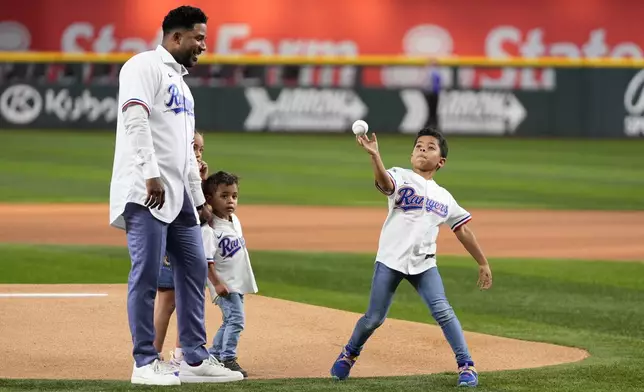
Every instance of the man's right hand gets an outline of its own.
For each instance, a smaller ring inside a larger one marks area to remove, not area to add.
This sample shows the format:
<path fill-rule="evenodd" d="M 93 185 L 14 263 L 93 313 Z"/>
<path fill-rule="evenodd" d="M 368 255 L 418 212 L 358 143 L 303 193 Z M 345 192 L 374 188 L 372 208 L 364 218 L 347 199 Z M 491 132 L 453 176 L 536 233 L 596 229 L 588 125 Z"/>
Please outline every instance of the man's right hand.
<path fill-rule="evenodd" d="M 147 197 L 145 202 L 145 206 L 149 208 L 156 208 L 160 209 L 163 207 L 165 200 L 165 192 L 163 184 L 160 177 L 152 178 L 146 180 Z"/>
<path fill-rule="evenodd" d="M 199 215 L 200 225 L 207 223 L 209 226 L 214 227 L 213 220 L 214 222 L 214 215 L 213 215 L 211 207 L 207 204 L 206 204 L 199 210 L 198 211 Z"/>

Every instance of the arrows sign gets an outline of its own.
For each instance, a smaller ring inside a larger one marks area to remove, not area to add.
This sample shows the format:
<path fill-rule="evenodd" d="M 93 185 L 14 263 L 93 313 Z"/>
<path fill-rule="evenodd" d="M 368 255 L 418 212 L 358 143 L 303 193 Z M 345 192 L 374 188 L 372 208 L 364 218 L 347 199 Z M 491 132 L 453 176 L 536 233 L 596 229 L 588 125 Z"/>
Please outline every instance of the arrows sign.
<path fill-rule="evenodd" d="M 507 92 L 497 92 L 461 90 L 443 91 L 440 96 L 438 112 L 440 125 L 443 131 L 452 133 L 502 135 L 508 133 L 514 133 L 526 117 L 527 113 L 524 107 L 514 94 Z M 401 133 L 417 133 L 426 123 L 428 112 L 427 103 L 421 91 L 417 90 L 401 90 L 400 96 L 406 108 L 406 113 L 400 125 Z"/>
<path fill-rule="evenodd" d="M 358 95 L 353 90 L 333 89 L 320 89 L 308 88 L 282 89 L 274 102 L 265 88 L 246 88 L 245 95 L 252 110 L 245 121 L 245 128 L 249 130 L 262 130 L 266 128 L 272 130 L 288 131 L 323 130 L 341 132 L 346 131 L 354 121 L 365 117 L 368 109 Z"/>
<path fill-rule="evenodd" d="M 428 107 L 424 96 L 422 92 L 418 90 L 408 90 L 410 89 L 400 91 L 400 96 L 406 108 L 406 113 L 401 123 L 400 127 L 401 133 L 416 133 L 423 127 L 427 120 L 428 116 Z"/>

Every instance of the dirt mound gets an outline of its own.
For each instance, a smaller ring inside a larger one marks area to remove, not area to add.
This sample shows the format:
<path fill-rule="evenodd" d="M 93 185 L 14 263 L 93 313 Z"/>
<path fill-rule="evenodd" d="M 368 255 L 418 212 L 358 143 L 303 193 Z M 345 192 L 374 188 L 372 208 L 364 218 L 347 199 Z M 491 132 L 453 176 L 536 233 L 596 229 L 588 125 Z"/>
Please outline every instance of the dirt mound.
<path fill-rule="evenodd" d="M 0 367 L 0 378 L 85 379 L 109 379 L 128 380 L 132 370 L 131 343 L 127 322 L 125 285 L 0 285 L 0 294 L 5 293 L 106 293 L 106 297 L 48 298 L 0 298 L 2 321 L 0 332 L 0 356 L 13 359 Z M 247 326 L 240 339 L 239 360 L 253 378 L 328 377 L 330 367 L 351 333 L 359 314 L 257 296 L 247 296 Z M 388 319 L 371 338 L 352 373 L 354 377 L 393 376 L 456 371 L 453 355 L 439 328 L 433 325 Z M 585 351 L 553 345 L 516 340 L 466 332 L 466 337 L 479 371 L 486 371 L 538 367 L 582 360 L 588 355 Z M 208 304 L 206 312 L 206 323 L 209 340 L 220 326 L 221 314 L 217 306 Z M 166 342 L 166 352 L 172 348 L 176 337 L 176 320 L 173 316 Z"/>

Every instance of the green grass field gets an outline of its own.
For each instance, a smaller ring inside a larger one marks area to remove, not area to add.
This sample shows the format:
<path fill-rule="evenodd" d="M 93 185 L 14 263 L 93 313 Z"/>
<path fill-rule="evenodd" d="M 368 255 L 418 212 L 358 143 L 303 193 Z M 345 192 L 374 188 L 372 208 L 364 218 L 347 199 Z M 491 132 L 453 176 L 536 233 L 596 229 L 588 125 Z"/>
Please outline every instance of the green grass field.
<path fill-rule="evenodd" d="M 590 352 L 591 358 L 578 363 L 528 370 L 482 373 L 480 391 L 639 391 L 644 383 L 640 362 L 644 359 L 644 300 L 644 263 L 591 262 L 560 260 L 525 260 L 503 259 L 494 261 L 495 288 L 481 293 L 476 287 L 476 264 L 467 258 L 443 257 L 440 266 L 447 294 L 465 329 L 490 334 L 584 348 Z M 262 295 L 362 313 L 367 303 L 373 262 L 370 255 L 310 254 L 283 252 L 253 252 L 252 257 Z M 1 244 L 0 283 L 125 283 L 129 268 L 128 251 L 118 248 L 58 247 L 34 247 Z M 454 391 L 455 374 L 439 374 L 419 377 L 352 379 L 342 384 L 328 380 L 295 380 L 251 381 L 226 385 L 226 391 L 379 391 L 398 390 L 421 391 Z M 125 390 L 131 386 L 126 382 L 0 380 L 0 389 L 13 390 L 57 389 L 62 390 Z M 397 294 L 389 317 L 435 324 L 424 305 L 410 286 L 403 283 Z M 211 386 L 181 386 L 182 390 L 207 391 Z"/>
<path fill-rule="evenodd" d="M 437 175 L 437 181 L 451 191 L 460 203 L 468 207 L 575 209 L 644 209 L 642 198 L 644 191 L 644 140 L 540 140 L 450 137 L 450 152 L 447 166 Z M 235 172 L 242 177 L 242 203 L 374 206 L 382 206 L 382 199 L 373 189 L 369 158 L 356 144 L 351 135 L 300 135 L 228 133 L 206 134 L 205 158 L 213 171 L 221 169 Z M 15 202 L 107 202 L 113 155 L 114 137 L 112 133 L 4 132 L 0 133 L 0 201 Z M 381 134 L 378 140 L 386 166 L 407 166 L 413 142 L 412 136 Z"/>
<path fill-rule="evenodd" d="M 480 391 L 641 391 L 644 385 L 640 361 L 644 361 L 644 263 L 558 260 L 491 259 L 495 282 L 491 291 L 481 292 L 476 289 L 476 265 L 471 259 L 443 256 L 439 263 L 448 296 L 466 330 L 521 339 L 585 348 L 592 357 L 579 363 L 528 370 L 482 373 Z M 644 210 L 644 140 L 541 140 L 451 137 L 449 162 L 436 180 L 452 192 L 463 207 L 629 210 Z M 216 134 L 206 134 L 206 158 L 212 170 L 230 170 L 242 176 L 240 203 L 372 206 L 383 206 L 383 199 L 374 191 L 369 161 L 350 135 Z M 1 131 L 0 136 L 0 202 L 107 202 L 114 141 L 112 133 Z M 262 295 L 357 312 L 365 311 L 373 265 L 372 255 L 321 254 L 280 252 L 252 252 L 253 264 Z M 0 283 L 124 283 L 130 268 L 126 250 L 117 248 L 38 246 L 0 244 Z M 225 391 L 454 391 L 455 375 L 451 373 L 416 377 L 354 379 L 341 384 L 326 379 L 250 381 L 225 385 Z M 156 390 L 143 387 L 132 388 L 128 382 L 10 380 L 0 379 L 0 391 L 45 390 L 103 391 L 108 390 Z M 405 283 L 398 292 L 389 317 L 434 324 L 422 302 Z M 380 147 L 386 166 L 407 166 L 413 138 L 409 136 L 379 134 Z M 210 391 L 214 386 L 181 386 L 181 390 Z"/>

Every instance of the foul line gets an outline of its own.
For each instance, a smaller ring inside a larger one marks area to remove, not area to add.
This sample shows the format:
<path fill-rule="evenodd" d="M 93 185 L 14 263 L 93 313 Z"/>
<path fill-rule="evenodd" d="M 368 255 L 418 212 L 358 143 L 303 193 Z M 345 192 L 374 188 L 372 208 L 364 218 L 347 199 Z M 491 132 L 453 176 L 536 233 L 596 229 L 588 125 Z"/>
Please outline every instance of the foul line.
<path fill-rule="evenodd" d="M 108 295 L 104 293 L 0 293 L 0 298 L 73 298 L 96 297 L 104 297 Z"/>

